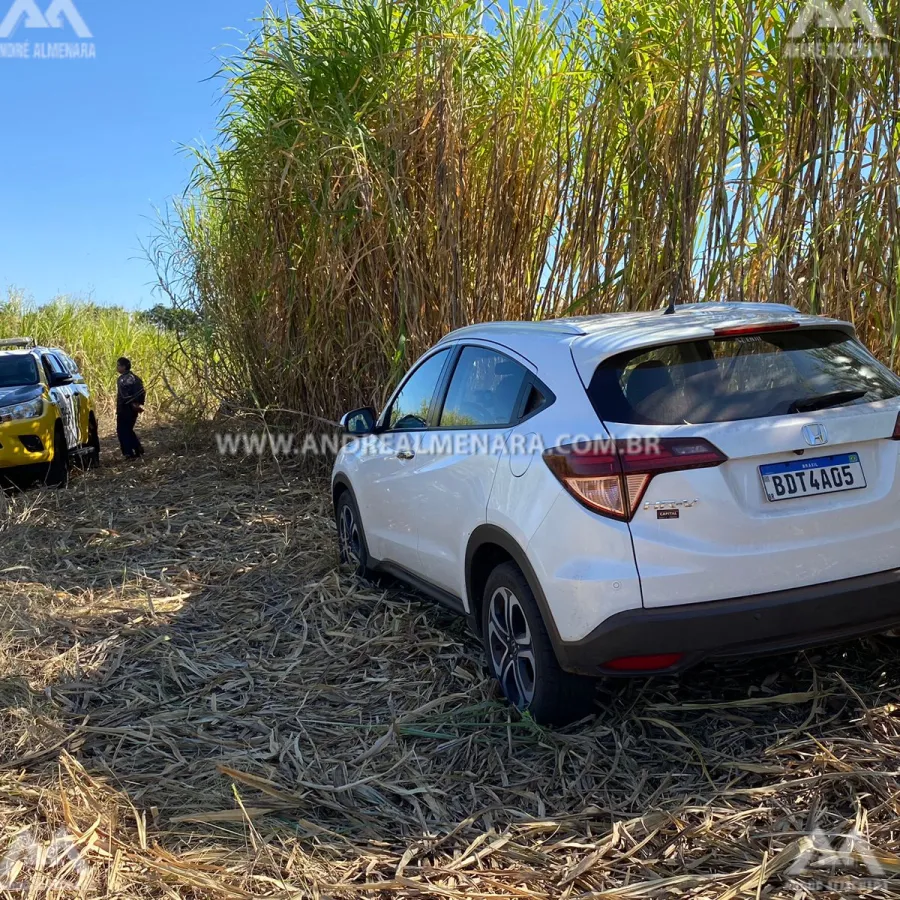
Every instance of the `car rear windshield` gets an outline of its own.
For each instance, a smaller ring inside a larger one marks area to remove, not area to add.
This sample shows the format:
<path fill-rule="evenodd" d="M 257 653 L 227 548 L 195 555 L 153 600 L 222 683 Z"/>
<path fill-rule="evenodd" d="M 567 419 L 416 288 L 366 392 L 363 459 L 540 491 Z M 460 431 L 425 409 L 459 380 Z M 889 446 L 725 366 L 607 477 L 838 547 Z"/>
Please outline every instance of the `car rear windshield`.
<path fill-rule="evenodd" d="M 24 356 L 0 356 L 0 388 L 5 388 L 35 385 L 39 383 L 38 370 L 34 359 L 31 355 Z"/>
<path fill-rule="evenodd" d="M 836 329 L 796 330 L 676 343 L 655 348 L 634 351 L 611 358 L 598 368 L 588 392 L 600 419 L 612 422 L 654 425 L 700 424 L 789 415 L 828 408 L 875 402 L 900 396 L 900 379 L 875 359 L 856 339 Z"/>

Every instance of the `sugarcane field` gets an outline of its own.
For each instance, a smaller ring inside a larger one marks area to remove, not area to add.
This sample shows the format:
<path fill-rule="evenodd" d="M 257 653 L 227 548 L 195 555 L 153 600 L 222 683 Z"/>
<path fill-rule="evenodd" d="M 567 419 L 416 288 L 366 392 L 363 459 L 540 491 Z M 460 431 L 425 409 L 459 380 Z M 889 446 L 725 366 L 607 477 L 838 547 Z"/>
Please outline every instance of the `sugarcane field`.
<path fill-rule="evenodd" d="M 0 218 L 0 898 L 267 898 L 271 900 L 670 900 L 823 900 L 900 897 L 900 7 L 892 0 L 762 0 L 447 4 L 428 0 L 231 0 L 141 8 L 91 0 L 0 0 L 0 61 L 9 126 L 0 150 L 6 215 Z"/>

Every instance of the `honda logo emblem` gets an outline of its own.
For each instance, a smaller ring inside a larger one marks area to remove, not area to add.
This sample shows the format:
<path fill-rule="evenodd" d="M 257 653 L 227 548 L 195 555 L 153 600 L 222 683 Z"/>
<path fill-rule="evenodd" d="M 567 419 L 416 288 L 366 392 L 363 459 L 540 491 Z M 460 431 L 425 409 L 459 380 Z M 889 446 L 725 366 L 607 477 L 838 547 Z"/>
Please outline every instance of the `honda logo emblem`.
<path fill-rule="evenodd" d="M 828 443 L 828 435 L 824 426 L 820 424 L 811 424 L 803 427 L 803 435 L 805 440 L 808 445 L 814 447 L 824 445 Z"/>

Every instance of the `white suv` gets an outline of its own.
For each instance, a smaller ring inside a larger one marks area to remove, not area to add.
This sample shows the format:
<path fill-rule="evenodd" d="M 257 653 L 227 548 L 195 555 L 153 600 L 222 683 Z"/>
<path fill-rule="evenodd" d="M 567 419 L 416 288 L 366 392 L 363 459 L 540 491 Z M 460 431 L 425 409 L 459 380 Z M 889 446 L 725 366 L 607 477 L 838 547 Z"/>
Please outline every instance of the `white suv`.
<path fill-rule="evenodd" d="M 370 408 L 349 413 L 342 424 L 353 439 L 339 454 L 332 479 L 342 558 L 364 576 L 384 572 L 398 577 L 469 618 L 508 700 L 544 723 L 564 723 L 590 712 L 593 677 L 681 671 L 704 658 L 776 651 L 894 629 L 900 624 L 900 419 L 900 380 L 857 342 L 852 325 L 772 304 L 694 304 L 672 313 L 619 314 L 531 323 L 492 323 L 465 328 L 448 335 L 412 369 L 378 420 Z"/>

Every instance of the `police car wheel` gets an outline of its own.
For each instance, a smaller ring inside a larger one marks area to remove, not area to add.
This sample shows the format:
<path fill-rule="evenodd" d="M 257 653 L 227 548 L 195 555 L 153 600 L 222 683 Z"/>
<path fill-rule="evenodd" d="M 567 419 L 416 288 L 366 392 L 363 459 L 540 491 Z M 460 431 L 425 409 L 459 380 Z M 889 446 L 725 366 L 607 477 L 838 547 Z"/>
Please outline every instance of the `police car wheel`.
<path fill-rule="evenodd" d="M 52 460 L 48 466 L 45 482 L 49 487 L 63 487 L 68 483 L 69 465 L 69 457 L 68 448 L 62 427 L 57 425 L 54 436 L 54 447 Z"/>
<path fill-rule="evenodd" d="M 97 421 L 91 413 L 89 425 L 89 433 L 87 446 L 88 452 L 85 459 L 86 467 L 89 469 L 98 468 L 100 461 L 101 449 Z"/>

